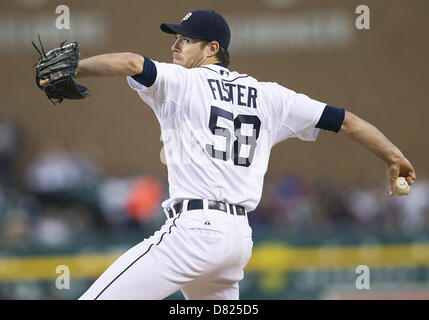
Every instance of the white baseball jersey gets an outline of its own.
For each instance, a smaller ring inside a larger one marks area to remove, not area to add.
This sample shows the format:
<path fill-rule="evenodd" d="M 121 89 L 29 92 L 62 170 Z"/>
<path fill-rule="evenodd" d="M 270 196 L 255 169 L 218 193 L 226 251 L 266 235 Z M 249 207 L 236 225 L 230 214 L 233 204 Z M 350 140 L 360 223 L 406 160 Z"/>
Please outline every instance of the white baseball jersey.
<path fill-rule="evenodd" d="M 315 128 L 321 116 L 326 104 L 297 93 L 272 82 L 260 82 L 250 76 L 230 71 L 222 66 L 214 64 L 191 69 L 173 64 L 154 62 L 158 72 L 155 81 L 150 87 L 146 87 L 131 77 L 127 78 L 129 84 L 154 111 L 160 123 L 168 172 L 170 198 L 163 203 L 164 208 L 184 199 L 212 199 L 243 206 L 248 212 L 255 209 L 261 198 L 264 176 L 268 166 L 271 148 L 277 143 L 292 137 L 312 141 L 316 139 L 319 129 Z"/>
<path fill-rule="evenodd" d="M 275 83 L 260 82 L 249 76 L 230 71 L 220 65 L 210 65 L 192 69 L 186 69 L 177 65 L 154 62 L 146 62 L 141 76 L 128 77 L 129 84 L 155 112 L 160 123 L 169 175 L 170 198 L 163 203 L 163 207 L 168 207 L 183 199 L 183 208 L 168 218 L 160 230 L 127 251 L 108 268 L 79 299 L 163 299 L 180 289 L 186 299 L 239 299 L 239 283 L 244 277 L 243 270 L 250 258 L 253 246 L 252 231 L 246 214 L 238 214 L 237 209 L 230 211 L 210 208 L 207 200 L 216 200 L 243 206 L 248 212 L 256 208 L 261 196 L 263 182 L 272 146 L 290 137 L 297 137 L 304 140 L 314 140 L 319 132 L 315 127 L 337 130 L 343 113 L 328 108 L 322 103 L 287 89 Z M 204 205 L 198 208 L 189 208 L 190 201 L 185 199 L 203 199 Z M 325 115 L 324 109 L 332 110 Z"/>

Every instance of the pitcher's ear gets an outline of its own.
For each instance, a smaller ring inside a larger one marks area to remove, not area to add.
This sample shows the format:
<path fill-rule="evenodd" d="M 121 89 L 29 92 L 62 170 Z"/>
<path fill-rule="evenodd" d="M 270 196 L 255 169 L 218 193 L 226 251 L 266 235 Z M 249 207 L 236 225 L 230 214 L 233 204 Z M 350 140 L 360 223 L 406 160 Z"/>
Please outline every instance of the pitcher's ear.
<path fill-rule="evenodd" d="M 210 41 L 207 46 L 208 46 L 210 56 L 215 56 L 219 51 L 219 47 L 220 49 L 219 43 L 216 41 Z"/>

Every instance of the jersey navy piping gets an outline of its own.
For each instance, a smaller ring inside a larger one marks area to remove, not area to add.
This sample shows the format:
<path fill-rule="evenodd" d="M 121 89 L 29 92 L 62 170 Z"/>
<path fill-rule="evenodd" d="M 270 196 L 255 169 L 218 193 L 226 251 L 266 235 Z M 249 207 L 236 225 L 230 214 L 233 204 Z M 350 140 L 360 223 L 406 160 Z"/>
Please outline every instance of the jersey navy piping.
<path fill-rule="evenodd" d="M 228 82 L 232 82 L 240 78 L 246 78 L 250 76 L 247 75 L 242 75 L 244 76 L 240 76 L 232 80 L 221 79 L 223 80 L 221 81 Z"/>
<path fill-rule="evenodd" d="M 140 256 L 135 260 L 118 275 L 96 296 L 94 300 L 97 300 L 104 291 L 116 280 L 135 263 L 150 251 L 150 250 L 154 245 L 156 246 L 160 244 L 165 234 L 170 234 L 173 226 L 177 227 L 177 224 L 176 226 L 175 221 L 179 218 L 181 214 L 180 214 L 173 220 L 172 224 L 173 223 L 169 228 L 169 231 L 162 234 L 159 241 L 155 244 L 151 244 L 147 250 Z"/>
<path fill-rule="evenodd" d="M 240 78 L 246 78 L 250 76 L 248 75 L 241 75 L 243 76 L 239 76 L 232 80 L 230 80 L 222 79 L 222 81 L 228 82 L 232 82 Z M 218 72 L 214 70 L 207 67 L 202 67 L 200 68 L 204 68 L 212 71 L 218 74 L 219 74 Z"/>
<path fill-rule="evenodd" d="M 220 74 L 218 72 L 214 70 L 207 67 L 202 66 L 201 68 L 204 68 L 214 72 L 218 74 Z"/>

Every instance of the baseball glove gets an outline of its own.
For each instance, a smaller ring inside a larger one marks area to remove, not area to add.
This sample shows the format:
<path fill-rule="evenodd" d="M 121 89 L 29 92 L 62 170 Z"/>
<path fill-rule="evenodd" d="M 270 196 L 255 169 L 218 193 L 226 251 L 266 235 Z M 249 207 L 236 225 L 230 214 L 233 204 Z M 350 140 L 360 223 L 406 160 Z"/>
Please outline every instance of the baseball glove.
<path fill-rule="evenodd" d="M 35 66 L 36 72 L 36 83 L 39 88 L 44 91 L 47 96 L 52 103 L 61 103 L 63 99 L 83 99 L 87 97 L 89 93 L 87 88 L 77 84 L 75 81 L 79 59 L 79 44 L 75 42 L 64 46 L 65 41 L 60 44 L 60 47 L 53 49 L 46 54 L 39 36 L 40 50 L 33 41 L 33 45 L 40 55 L 39 59 Z M 42 87 L 40 84 L 40 80 L 44 80 L 49 79 L 50 81 L 47 85 Z"/>

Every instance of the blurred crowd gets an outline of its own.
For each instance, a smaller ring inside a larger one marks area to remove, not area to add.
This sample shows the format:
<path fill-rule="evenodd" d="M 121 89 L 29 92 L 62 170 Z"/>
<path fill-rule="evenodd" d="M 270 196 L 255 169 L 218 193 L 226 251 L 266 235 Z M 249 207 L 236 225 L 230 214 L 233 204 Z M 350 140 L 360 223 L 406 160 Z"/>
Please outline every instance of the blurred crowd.
<path fill-rule="evenodd" d="M 125 177 L 114 176 L 85 155 L 69 151 L 58 146 L 43 150 L 19 173 L 15 165 L 19 140 L 19 132 L 13 122 L 0 118 L 0 249 L 36 245 L 51 247 L 61 247 L 89 235 L 103 236 L 113 232 L 126 234 L 133 230 L 150 229 L 161 224 L 165 217 L 160 206 L 161 202 L 168 197 L 168 187 L 165 177 L 145 172 Z M 408 197 L 390 197 L 388 193 L 389 187 L 351 187 L 328 181 L 321 181 L 316 184 L 308 184 L 298 176 L 284 176 L 266 181 L 264 192 L 259 207 L 249 217 L 252 228 L 261 232 L 269 232 L 274 228 L 286 231 L 309 232 L 344 230 L 390 232 L 414 232 L 429 229 L 429 181 L 418 181 Z"/>
<path fill-rule="evenodd" d="M 20 133 L 13 121 L 0 118 L 0 249 L 16 248 L 36 246 L 43 247 L 63 247 L 88 236 L 101 237 L 116 232 L 125 233 L 154 225 L 159 225 L 165 217 L 159 204 L 167 197 L 166 183 L 163 178 L 155 174 L 142 172 L 127 176 L 115 176 L 107 171 L 86 155 L 68 150 L 61 145 L 49 143 L 23 168 L 17 168 Z"/>
<path fill-rule="evenodd" d="M 412 192 L 407 196 L 389 196 L 390 186 L 386 180 L 386 184 L 382 186 L 372 186 L 369 182 L 361 186 L 351 186 L 331 181 L 319 181 L 315 184 L 309 184 L 299 177 L 293 176 L 284 176 L 268 183 L 262 197 L 260 204 L 252 216 L 253 222 L 260 228 L 270 228 L 274 226 L 287 232 L 294 232 L 298 234 L 308 235 L 319 232 L 343 234 L 352 232 L 359 235 L 383 234 L 397 236 L 417 236 L 429 230 L 429 181 L 418 181 L 412 188 Z"/>

